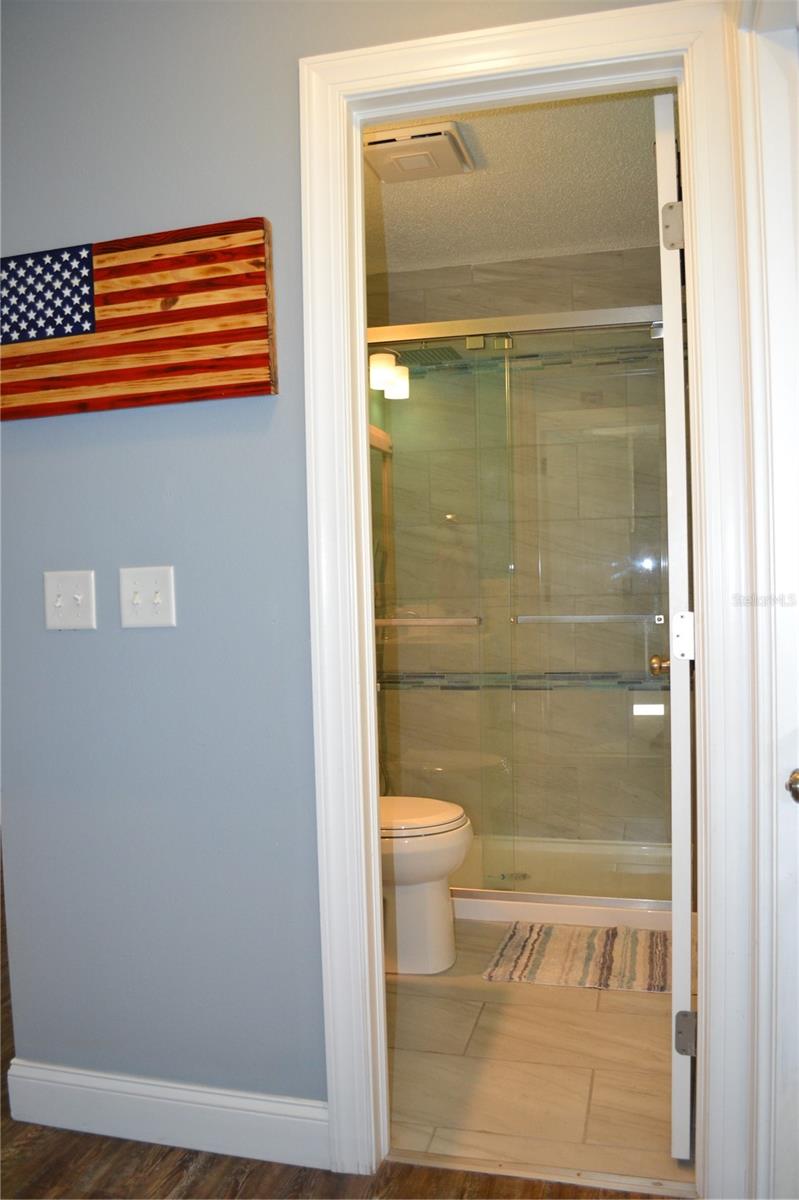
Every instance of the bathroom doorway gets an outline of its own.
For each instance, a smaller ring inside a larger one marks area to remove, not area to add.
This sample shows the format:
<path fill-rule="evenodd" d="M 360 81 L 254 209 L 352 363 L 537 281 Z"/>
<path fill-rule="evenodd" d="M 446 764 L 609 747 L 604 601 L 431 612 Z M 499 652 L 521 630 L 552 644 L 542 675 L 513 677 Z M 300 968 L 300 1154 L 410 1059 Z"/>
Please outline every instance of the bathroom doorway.
<path fill-rule="evenodd" d="M 548 162 L 547 147 L 556 145 L 592 179 L 590 220 L 567 177 L 550 181 L 576 210 L 570 231 L 567 200 L 550 221 L 571 252 L 555 254 L 542 217 L 523 257 L 502 257 L 503 237 L 490 220 L 484 240 L 477 199 L 466 197 L 470 240 L 461 261 L 383 271 L 393 244 L 424 242 L 413 209 L 424 206 L 427 237 L 435 242 L 437 201 L 457 229 L 452 177 L 435 187 L 405 180 L 374 216 L 375 184 L 367 169 L 367 282 L 370 359 L 401 373 L 403 385 L 370 391 L 370 421 L 391 444 L 392 518 L 386 523 L 385 463 L 373 453 L 376 636 L 381 795 L 448 801 L 468 816 L 476 837 L 450 881 L 459 926 L 456 964 L 441 973 L 399 972 L 387 981 L 393 1113 L 392 1153 L 421 1161 L 481 1163 L 489 1171 L 509 1157 L 522 1175 L 549 1169 L 656 1178 L 691 1191 L 691 1059 L 671 1052 L 671 1010 L 691 1010 L 691 654 L 675 652 L 674 623 L 690 624 L 683 325 L 679 239 L 667 250 L 660 210 L 678 201 L 673 97 L 667 93 L 588 99 L 455 117 L 473 171 L 488 171 L 492 152 Z M 590 989 L 485 982 L 483 973 L 512 922 L 664 931 L 672 936 L 672 880 L 676 885 L 674 1005 L 665 993 L 598 994 Z M 514 202 L 537 212 L 522 169 L 516 183 L 506 165 L 501 185 L 512 231 Z M 537 1106 L 547 1070 L 550 1085 L 580 1098 L 549 1119 Z M 409 137 L 384 126 L 366 131 L 364 142 L 384 147 Z M 502 1078 L 516 1071 L 511 1110 L 496 1101 Z M 419 124 L 421 138 L 436 138 L 435 124 Z M 606 174 L 585 163 L 590 145 Z M 634 1128 L 641 1105 L 648 1113 L 644 1128 Z M 611 147 L 620 161 L 606 168 Z"/>
<path fill-rule="evenodd" d="M 382 957 L 371 523 L 364 507 L 369 488 L 364 301 L 361 128 L 394 115 L 431 113 L 642 87 L 677 86 L 682 126 L 688 238 L 686 252 L 693 502 L 698 628 L 696 681 L 699 1012 L 696 1119 L 698 1188 L 705 1194 L 728 1194 L 744 1188 L 757 1169 L 750 1125 L 761 1110 L 751 1064 L 763 1065 L 774 1044 L 756 1022 L 751 983 L 755 970 L 768 973 L 770 960 L 746 934 L 756 920 L 754 884 L 764 867 L 751 839 L 756 748 L 751 698 L 762 691 L 749 612 L 729 607 L 730 595 L 757 590 L 751 532 L 761 502 L 751 494 L 747 338 L 765 350 L 761 329 L 747 317 L 744 295 L 750 273 L 773 261 L 740 216 L 744 185 L 757 189 L 763 172 L 750 138 L 741 181 L 739 147 L 739 66 L 727 52 L 733 40 L 760 52 L 767 39 L 736 27 L 722 7 L 675 3 L 522 25 L 309 58 L 301 61 L 308 497 L 320 899 L 331 1165 L 338 1170 L 370 1171 L 388 1151 L 388 1109 Z M 751 256 L 749 272 L 739 253 L 745 243 Z"/>

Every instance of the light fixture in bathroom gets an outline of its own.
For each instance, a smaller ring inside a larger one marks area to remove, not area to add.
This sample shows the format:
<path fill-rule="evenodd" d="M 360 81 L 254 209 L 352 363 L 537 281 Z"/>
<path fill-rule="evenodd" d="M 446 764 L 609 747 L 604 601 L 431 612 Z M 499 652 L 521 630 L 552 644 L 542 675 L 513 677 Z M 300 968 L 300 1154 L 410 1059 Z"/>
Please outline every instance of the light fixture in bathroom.
<path fill-rule="evenodd" d="M 369 356 L 369 387 L 374 390 L 384 390 L 388 381 L 396 367 L 397 361 L 397 355 L 390 352 L 379 352 Z"/>
<path fill-rule="evenodd" d="M 386 399 L 399 400 L 409 398 L 410 391 L 409 384 L 409 368 L 404 366 L 395 366 L 391 371 L 385 383 L 384 392 Z"/>

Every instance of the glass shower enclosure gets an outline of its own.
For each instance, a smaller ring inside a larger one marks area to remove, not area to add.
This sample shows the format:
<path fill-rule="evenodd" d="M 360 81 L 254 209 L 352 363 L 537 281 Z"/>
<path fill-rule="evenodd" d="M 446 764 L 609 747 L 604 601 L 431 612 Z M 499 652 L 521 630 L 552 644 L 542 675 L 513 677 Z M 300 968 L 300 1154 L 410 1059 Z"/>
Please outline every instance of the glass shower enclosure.
<path fill-rule="evenodd" d="M 410 371 L 410 397 L 400 401 L 369 393 L 381 791 L 456 800 L 469 814 L 476 836 L 470 857 L 450 883 L 464 889 L 667 901 L 670 893 L 669 685 L 657 657 L 669 655 L 663 356 L 653 309 L 588 323 L 572 312 L 556 327 L 493 331 L 474 322 L 445 331 L 383 330 L 369 352 L 392 351 Z"/>

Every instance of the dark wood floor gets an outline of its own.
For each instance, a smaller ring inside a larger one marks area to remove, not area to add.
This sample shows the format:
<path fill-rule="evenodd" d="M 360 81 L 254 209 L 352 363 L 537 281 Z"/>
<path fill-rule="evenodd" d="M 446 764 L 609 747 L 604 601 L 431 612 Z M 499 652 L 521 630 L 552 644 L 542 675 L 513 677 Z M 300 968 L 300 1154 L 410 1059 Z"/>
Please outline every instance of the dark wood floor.
<path fill-rule="evenodd" d="M 553 1183 L 385 1162 L 374 1176 L 354 1176 L 79 1133 L 14 1121 L 9 1114 L 6 1075 L 13 1048 L 4 915 L 3 911 L 2 948 L 2 1171 L 0 1193 L 6 1200 L 27 1197 L 44 1198 L 146 1200 L 158 1198 L 255 1198 L 312 1198 L 352 1200 L 385 1197 L 400 1200 L 466 1198 L 548 1198 L 555 1199 L 620 1197 L 620 1193 Z M 642 1195 L 626 1193 L 627 1200 L 643 1200 Z"/>

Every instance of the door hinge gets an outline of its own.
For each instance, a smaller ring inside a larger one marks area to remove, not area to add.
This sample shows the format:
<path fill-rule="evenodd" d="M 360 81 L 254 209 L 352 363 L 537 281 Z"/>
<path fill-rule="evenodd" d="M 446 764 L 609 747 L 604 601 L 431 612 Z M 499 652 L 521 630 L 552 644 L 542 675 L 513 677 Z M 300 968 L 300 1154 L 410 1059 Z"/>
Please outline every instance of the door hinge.
<path fill-rule="evenodd" d="M 678 1011 L 675 1016 L 675 1048 L 678 1054 L 695 1057 L 697 1050 L 697 1014 L 693 1011 Z"/>
<path fill-rule="evenodd" d="M 671 250 L 684 248 L 684 235 L 683 204 L 680 200 L 664 204 L 662 211 L 662 232 L 663 244 L 665 248 Z"/>
<path fill-rule="evenodd" d="M 695 655 L 694 614 L 689 611 L 675 613 L 672 620 L 671 645 L 672 658 L 693 660 Z"/>

